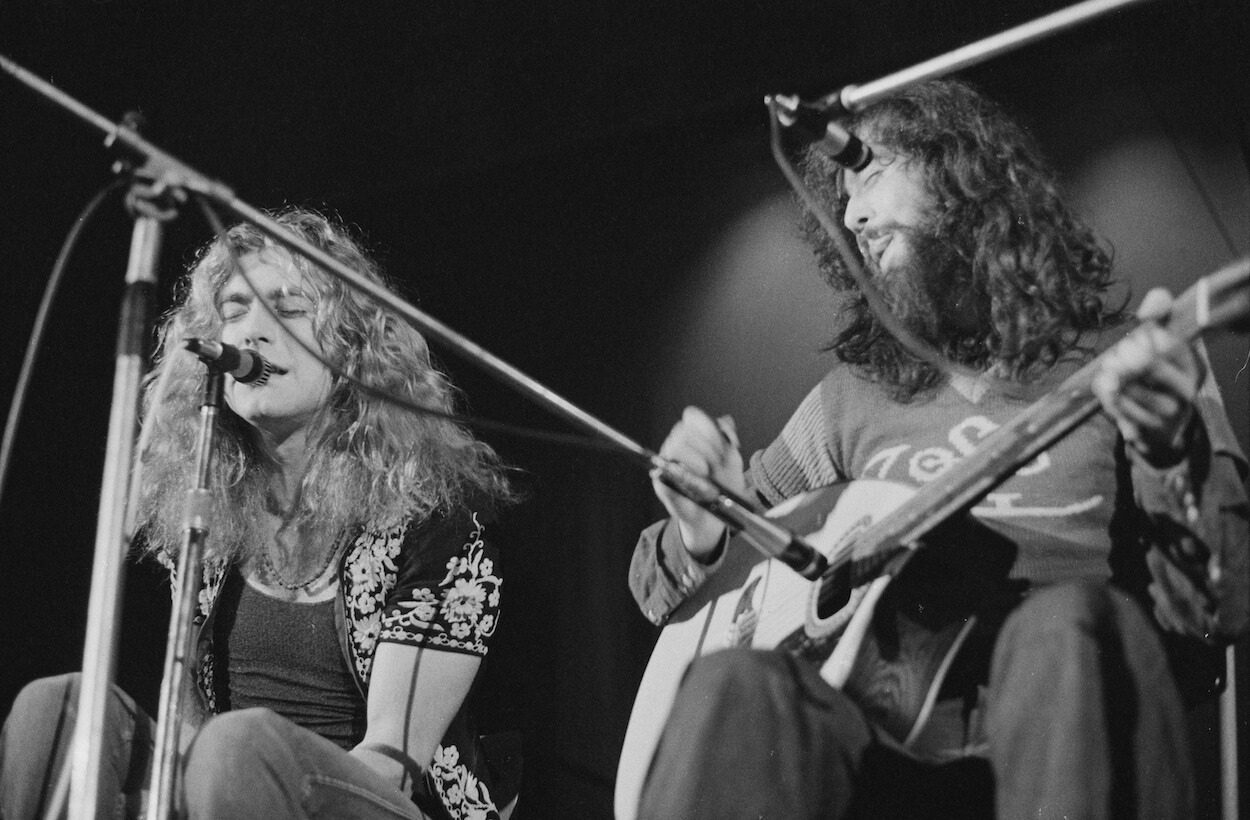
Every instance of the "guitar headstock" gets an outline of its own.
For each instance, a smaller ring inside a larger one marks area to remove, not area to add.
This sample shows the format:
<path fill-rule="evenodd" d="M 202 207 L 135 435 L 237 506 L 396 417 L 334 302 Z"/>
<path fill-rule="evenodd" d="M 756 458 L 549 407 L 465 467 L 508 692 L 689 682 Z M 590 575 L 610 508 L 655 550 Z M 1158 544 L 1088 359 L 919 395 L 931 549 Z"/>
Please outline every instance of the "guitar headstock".
<path fill-rule="evenodd" d="M 1226 329 L 1241 333 L 1250 332 L 1250 257 L 1244 257 L 1204 277 L 1176 299 L 1167 323 L 1169 328 L 1177 334 L 1192 337 L 1214 329 Z"/>

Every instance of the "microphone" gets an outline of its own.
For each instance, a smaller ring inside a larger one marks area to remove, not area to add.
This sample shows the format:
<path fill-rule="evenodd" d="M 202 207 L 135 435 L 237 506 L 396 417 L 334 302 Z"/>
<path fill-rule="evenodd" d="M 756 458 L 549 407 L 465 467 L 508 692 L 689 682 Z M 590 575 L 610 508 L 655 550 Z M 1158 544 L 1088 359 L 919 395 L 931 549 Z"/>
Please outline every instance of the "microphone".
<path fill-rule="evenodd" d="M 229 375 L 238 382 L 264 385 L 275 368 L 260 353 L 249 349 L 236 347 L 222 342 L 201 339 L 192 337 L 182 340 L 186 349 L 197 356 L 212 369 Z"/>
<path fill-rule="evenodd" d="M 846 111 L 838 105 L 802 103 L 795 95 L 775 95 L 766 99 L 766 103 L 776 103 L 778 121 L 785 127 L 794 127 L 819 150 L 841 165 L 855 171 L 861 171 L 872 159 L 872 150 L 857 137 L 842 127 L 837 121 Z"/>

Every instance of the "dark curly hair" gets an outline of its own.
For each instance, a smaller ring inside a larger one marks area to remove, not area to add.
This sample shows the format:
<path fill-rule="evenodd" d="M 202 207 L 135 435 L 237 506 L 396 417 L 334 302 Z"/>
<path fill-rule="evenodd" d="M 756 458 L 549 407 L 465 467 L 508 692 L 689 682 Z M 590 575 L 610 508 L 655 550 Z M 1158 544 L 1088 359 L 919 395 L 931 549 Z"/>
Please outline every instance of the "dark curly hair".
<path fill-rule="evenodd" d="M 887 148 L 915 165 L 936 202 L 932 223 L 933 234 L 956 269 L 955 290 L 973 295 L 978 327 L 951 332 L 934 342 L 944 355 L 964 365 L 1023 382 L 1074 349 L 1083 333 L 1103 329 L 1125 321 L 1124 304 L 1107 306 L 1107 292 L 1113 283 L 1111 253 L 1062 200 L 1055 172 L 1048 166 L 1034 140 L 997 105 L 965 82 L 938 80 L 922 83 L 868 107 L 850 119 L 846 126 L 870 143 Z M 907 401 L 942 382 L 942 373 L 898 344 L 870 311 L 830 239 L 809 212 L 802 229 L 813 246 L 823 275 L 835 290 L 856 291 L 845 301 L 840 331 L 826 347 L 867 378 L 891 386 L 897 399 Z M 840 169 L 814 149 L 803 158 L 804 179 L 841 225 L 847 201 Z"/>

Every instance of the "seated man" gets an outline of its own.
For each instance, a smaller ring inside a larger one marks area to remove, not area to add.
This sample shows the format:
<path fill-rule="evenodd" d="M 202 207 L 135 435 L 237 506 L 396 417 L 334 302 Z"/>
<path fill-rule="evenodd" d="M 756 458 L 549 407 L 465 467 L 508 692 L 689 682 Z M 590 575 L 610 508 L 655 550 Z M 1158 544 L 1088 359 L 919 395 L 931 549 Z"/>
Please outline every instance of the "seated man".
<path fill-rule="evenodd" d="M 816 664 L 775 650 L 732 649 L 694 661 L 679 691 L 640 798 L 644 818 L 814 818 L 932 816 L 994 811 L 999 818 L 1191 817 L 1193 792 L 1184 705 L 1216 689 L 1223 647 L 1247 630 L 1247 512 L 1245 466 L 1200 350 L 1152 324 L 1101 359 L 1093 389 L 1105 410 L 1025 466 L 974 507 L 971 519 L 1015 545 L 1009 583 L 1023 591 L 994 636 L 985 674 L 959 708 L 938 713 L 946 748 L 910 748 L 870 718 L 864 704 L 823 680 Z M 873 313 L 826 236 L 809 225 L 822 270 L 834 289 L 849 292 L 831 349 L 839 361 L 801 404 L 775 441 L 744 464 L 732 420 L 689 408 L 664 442 L 660 453 L 768 507 L 806 491 L 854 479 L 885 479 L 918 488 L 934 481 L 999 428 L 1124 334 L 1125 316 L 1105 299 L 1111 280 L 1111 257 L 1058 196 L 1056 179 L 1029 138 L 998 107 L 964 84 L 937 80 L 870 106 L 848 123 L 875 154 L 862 171 L 842 170 L 815 152 L 805 160 L 807 179 L 857 243 L 868 274 L 905 328 L 960 367 L 940 370 L 896 340 Z M 632 562 L 631 587 L 643 612 L 660 625 L 721 565 L 726 547 L 725 525 L 657 480 L 654 489 L 672 517 L 643 531 Z M 988 760 L 949 805 L 935 784 L 935 760 Z M 1167 294 L 1155 293 L 1142 306 L 1147 313 L 1167 313 Z"/>
<path fill-rule="evenodd" d="M 259 353 L 273 369 L 266 380 L 226 379 L 215 449 L 212 519 L 196 620 L 196 647 L 186 677 L 196 685 L 183 697 L 178 817 L 277 820 L 281 818 L 496 818 L 511 798 L 493 777 L 466 701 L 498 621 L 502 580 L 490 534 L 495 511 L 513 498 L 504 467 L 492 449 L 452 422 L 385 401 L 356 382 L 446 414 L 453 409 L 454 391 L 417 331 L 245 222 L 217 237 L 200 252 L 162 329 L 157 369 L 148 382 L 146 423 L 153 433 L 144 460 L 141 507 L 148 550 L 169 566 L 183 543 L 185 497 L 195 480 L 193 450 L 205 367 L 182 348 L 185 337 L 212 339 Z M 0 744 L 0 815 L 9 820 L 44 817 L 67 753 L 77 707 L 78 676 L 35 680 L 16 699 Z M 100 817 L 140 817 L 153 763 L 153 720 L 114 686 L 105 717 Z M 275 217 L 280 224 L 375 283 L 384 283 L 382 271 L 345 227 L 309 210 L 289 209 Z"/>

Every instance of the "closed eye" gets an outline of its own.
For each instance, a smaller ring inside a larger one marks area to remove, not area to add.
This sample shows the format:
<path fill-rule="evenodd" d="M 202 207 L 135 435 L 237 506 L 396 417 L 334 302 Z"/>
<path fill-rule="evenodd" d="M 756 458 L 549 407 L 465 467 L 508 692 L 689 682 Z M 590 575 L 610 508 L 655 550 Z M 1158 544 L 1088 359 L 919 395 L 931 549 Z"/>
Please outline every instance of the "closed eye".
<path fill-rule="evenodd" d="M 240 319 L 247 314 L 249 307 L 248 303 L 241 300 L 226 300 L 221 306 L 219 310 L 222 320 L 228 323 Z"/>
<path fill-rule="evenodd" d="M 276 313 L 285 318 L 295 318 L 312 315 L 315 311 L 315 303 L 308 297 L 301 295 L 284 295 L 275 302 L 274 307 Z"/>

